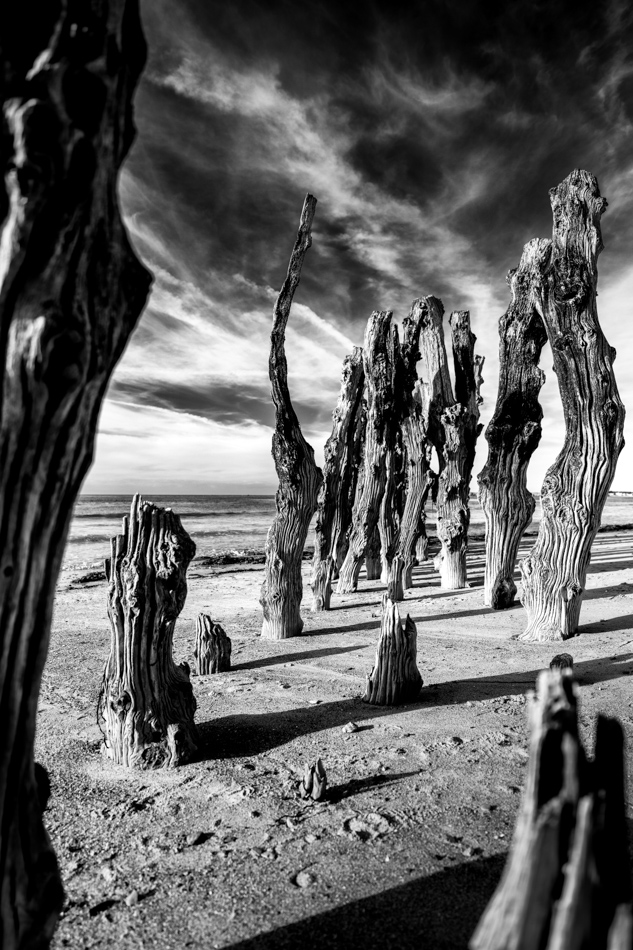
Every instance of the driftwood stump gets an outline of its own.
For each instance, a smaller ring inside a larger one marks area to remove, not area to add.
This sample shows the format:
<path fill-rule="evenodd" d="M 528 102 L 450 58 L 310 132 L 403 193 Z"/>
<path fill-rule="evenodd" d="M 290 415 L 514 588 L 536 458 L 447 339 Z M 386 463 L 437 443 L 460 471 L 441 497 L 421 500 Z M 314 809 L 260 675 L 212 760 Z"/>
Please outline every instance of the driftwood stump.
<path fill-rule="evenodd" d="M 196 671 L 197 675 L 206 675 L 230 671 L 231 666 L 231 655 L 232 643 L 220 624 L 213 621 L 209 615 L 200 612 L 196 621 L 196 636 L 194 652 Z"/>
<path fill-rule="evenodd" d="M 597 257 L 603 248 L 599 222 L 607 202 L 601 197 L 595 176 L 577 169 L 550 193 L 554 221 L 550 255 L 543 254 L 533 279 L 534 301 L 546 328 L 563 405 L 566 433 L 562 451 L 546 474 L 541 493 L 542 517 L 537 541 L 520 566 L 523 586 L 522 599 L 529 619 L 522 640 L 565 640 L 577 631 L 585 581 L 592 546 L 623 443 L 624 408 L 619 396 L 613 370 L 615 351 L 607 343 L 599 323 L 596 303 Z"/>
<path fill-rule="evenodd" d="M 0 429 L 1 612 L 0 671 L 0 945 L 7 950 L 41 950 L 49 944 L 64 898 L 55 856 L 42 820 L 45 769 L 34 764 L 34 740 L 40 683 L 48 648 L 55 590 L 74 503 L 93 456 L 96 425 L 107 382 L 144 305 L 151 280 L 131 249 L 118 209 L 117 174 L 134 138 L 132 97 L 146 54 L 135 1 L 112 0 L 107 4 L 42 4 L 26 0 L 3 11 L 0 79 L 2 107 L 2 264 L 0 271 L 1 366 L 2 370 Z"/>
<path fill-rule="evenodd" d="M 367 419 L 363 473 L 359 483 L 353 509 L 348 551 L 340 569 L 337 591 L 341 593 L 355 591 L 366 548 L 378 523 L 381 504 L 387 483 L 387 457 L 394 447 L 397 427 L 395 423 L 395 383 L 400 352 L 400 347 L 397 329 L 392 323 L 392 311 L 373 312 L 368 322 L 364 338 L 363 355 L 367 392 Z"/>
<path fill-rule="evenodd" d="M 300 786 L 300 793 L 302 798 L 309 799 L 316 801 L 321 801 L 325 798 L 327 787 L 327 775 L 321 759 L 317 758 L 313 763 L 306 765 Z"/>
<path fill-rule="evenodd" d="M 418 535 L 415 546 L 415 559 L 418 563 L 422 563 L 428 560 L 428 537 L 426 531 L 426 517 L 424 507 L 422 507 L 418 531 Z M 435 477 L 435 473 L 431 471 L 432 481 L 430 491 L 432 491 Z M 413 583 L 405 583 L 407 576 L 405 572 L 405 577 L 403 582 L 405 587 L 411 587 Z"/>
<path fill-rule="evenodd" d="M 366 422 L 366 409 L 363 398 L 364 376 L 362 347 L 355 347 L 353 353 L 345 358 L 339 399 L 333 415 L 333 431 L 325 445 L 323 479 L 318 498 L 314 553 L 311 582 L 314 611 L 329 610 L 332 590 L 332 581 L 338 568 L 337 552 L 341 549 L 351 523 L 352 508 L 357 482 Z"/>
<path fill-rule="evenodd" d="M 290 398 L 285 350 L 285 333 L 293 297 L 299 282 L 304 258 L 311 244 L 311 228 L 317 200 L 309 193 L 304 201 L 297 238 L 291 256 L 286 277 L 275 305 L 271 341 L 269 372 L 276 415 L 272 451 L 279 482 L 276 497 L 277 513 L 267 535 L 265 575 L 260 597 L 264 617 L 261 636 L 274 640 L 283 639 L 299 634 L 304 626 L 300 611 L 302 596 L 301 566 L 304 547 L 311 518 L 316 508 L 322 473 L 315 463 L 313 449 L 304 438 Z"/>
<path fill-rule="evenodd" d="M 470 950 L 558 950 L 565 948 L 630 950 L 633 931 L 630 870 L 627 841 L 624 793 L 623 736 L 619 722 L 598 716 L 595 760 L 588 764 L 578 737 L 576 693 L 570 671 L 544 671 L 539 675 L 537 699 L 530 706 L 531 734 L 528 773 L 511 848 L 502 879 L 470 942 Z"/>
<path fill-rule="evenodd" d="M 532 284 L 534 272 L 544 255 L 549 256 L 549 242 L 536 240 L 526 245 L 518 268 L 509 272 L 507 279 L 512 291 L 512 302 L 499 323 L 500 349 L 499 387 L 495 411 L 485 433 L 489 446 L 487 462 L 478 477 L 480 499 L 486 523 L 486 546 L 484 603 L 495 609 L 509 608 L 514 603 L 516 588 L 514 573 L 519 543 L 532 518 L 535 507 L 534 497 L 527 488 L 526 478 L 529 461 L 541 438 L 541 421 L 543 414 L 538 398 L 545 376 L 538 365 L 546 334 L 543 322 L 534 305 Z"/>
<path fill-rule="evenodd" d="M 397 705 L 415 701 L 418 697 L 423 682 L 417 666 L 417 633 L 415 625 L 408 614 L 403 628 L 397 606 L 384 594 L 381 628 L 373 669 L 367 678 L 364 700 L 369 703 L 379 705 Z"/>
<path fill-rule="evenodd" d="M 368 541 L 365 553 L 366 580 L 379 580 L 381 577 L 382 566 L 381 555 L 381 548 L 380 533 L 377 523 Z"/>
<path fill-rule="evenodd" d="M 455 311 L 450 318 L 455 374 L 455 394 L 454 398 L 447 362 L 442 322 L 444 310 L 441 301 L 429 297 L 435 304 L 427 309 L 428 317 L 422 328 L 420 343 L 422 362 L 422 378 L 428 388 L 429 420 L 429 437 L 437 452 L 439 467 L 437 491 L 437 534 L 442 547 L 434 562 L 441 578 L 441 586 L 446 589 L 458 589 L 467 586 L 466 552 L 470 517 L 469 492 L 476 441 L 482 427 L 478 423 L 479 415 L 482 357 L 474 355 L 475 336 L 470 331 L 469 311 Z"/>
<path fill-rule="evenodd" d="M 187 664 L 177 666 L 173 660 L 173 631 L 178 616 L 183 608 L 187 593 L 186 570 L 195 553 L 195 545 L 172 510 L 157 507 L 135 495 L 129 518 L 123 519 L 123 533 L 111 540 L 111 558 L 105 562 L 108 582 L 108 614 L 111 626 L 111 646 L 103 677 L 98 709 L 98 720 L 104 734 L 104 751 L 115 764 L 144 769 L 177 766 L 189 760 L 196 748 L 194 717 L 196 707 Z"/>

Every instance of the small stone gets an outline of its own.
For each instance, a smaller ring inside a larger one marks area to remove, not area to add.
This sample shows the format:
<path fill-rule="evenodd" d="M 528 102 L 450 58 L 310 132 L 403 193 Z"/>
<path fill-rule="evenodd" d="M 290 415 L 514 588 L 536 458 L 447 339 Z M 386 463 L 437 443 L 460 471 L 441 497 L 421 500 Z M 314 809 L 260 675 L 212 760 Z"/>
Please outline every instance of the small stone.
<path fill-rule="evenodd" d="M 196 846 L 203 843 L 206 839 L 206 836 L 204 832 L 200 832 L 196 833 L 192 833 L 185 838 L 187 846 Z"/>
<path fill-rule="evenodd" d="M 358 732 L 359 728 L 357 724 L 351 721 L 344 726 L 343 726 L 341 731 L 344 733 L 349 733 L 349 734 Z"/>
<path fill-rule="evenodd" d="M 559 669 L 561 670 L 568 669 L 573 672 L 573 659 L 571 655 L 567 653 L 562 653 L 554 656 L 550 662 L 550 669 Z"/>
<path fill-rule="evenodd" d="M 304 888 L 308 887 L 315 883 L 316 879 L 313 875 L 306 871 L 302 871 L 297 874 L 294 879 L 294 883 L 297 887 Z"/>
<path fill-rule="evenodd" d="M 309 704 L 314 705 L 320 704 L 323 701 L 319 699 L 311 699 L 307 701 Z"/>
<path fill-rule="evenodd" d="M 138 891 L 134 888 L 125 898 L 125 904 L 129 907 L 133 906 L 137 904 L 139 900 L 139 895 Z"/>
<path fill-rule="evenodd" d="M 306 843 L 311 844 L 317 841 L 318 837 L 315 835 L 310 833 L 305 836 L 305 839 Z"/>
<path fill-rule="evenodd" d="M 115 873 L 109 866 L 105 866 L 100 869 L 101 877 L 108 883 L 112 883 L 115 878 Z"/>

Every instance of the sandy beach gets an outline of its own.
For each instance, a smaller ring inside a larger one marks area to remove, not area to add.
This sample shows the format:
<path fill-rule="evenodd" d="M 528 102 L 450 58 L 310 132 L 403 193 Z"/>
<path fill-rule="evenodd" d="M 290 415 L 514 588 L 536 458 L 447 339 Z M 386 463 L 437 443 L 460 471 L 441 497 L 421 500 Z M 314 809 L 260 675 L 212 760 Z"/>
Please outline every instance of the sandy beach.
<path fill-rule="evenodd" d="M 281 642 L 262 641 L 258 594 L 264 571 L 260 565 L 211 566 L 201 558 L 190 565 L 188 599 L 176 627 L 174 657 L 192 662 L 195 617 L 202 609 L 221 622 L 234 643 L 231 673 L 193 678 L 201 743 L 198 761 L 174 771 L 134 772 L 112 766 L 102 757 L 94 710 L 109 640 L 104 579 L 80 582 L 65 573 L 60 580 L 51 646 L 41 691 L 36 756 L 50 771 L 52 793 L 46 820 L 59 859 L 67 898 L 54 947 L 209 947 L 259 948 L 338 947 L 464 948 L 500 876 L 513 829 L 527 757 L 526 696 L 538 673 L 563 646 L 515 641 L 524 626 L 523 608 L 493 613 L 482 604 L 483 544 L 474 540 L 470 549 L 468 591 L 442 591 L 430 561 L 418 567 L 404 606 L 418 626 L 418 664 L 425 683 L 418 703 L 398 708 L 369 707 L 359 699 L 372 662 L 380 623 L 381 584 L 362 579 L 356 594 L 334 596 L 332 611 L 316 615 L 309 612 L 308 561 L 304 566 L 304 635 Z M 629 739 L 633 728 L 633 532 L 612 530 L 596 537 L 579 633 L 564 646 L 573 655 L 579 687 L 583 741 L 591 753 L 596 714 L 618 716 Z M 326 803 L 304 803 L 296 788 L 305 763 L 319 755 L 326 766 L 330 791 Z M 341 731 L 350 720 L 360 727 L 354 735 Z"/>

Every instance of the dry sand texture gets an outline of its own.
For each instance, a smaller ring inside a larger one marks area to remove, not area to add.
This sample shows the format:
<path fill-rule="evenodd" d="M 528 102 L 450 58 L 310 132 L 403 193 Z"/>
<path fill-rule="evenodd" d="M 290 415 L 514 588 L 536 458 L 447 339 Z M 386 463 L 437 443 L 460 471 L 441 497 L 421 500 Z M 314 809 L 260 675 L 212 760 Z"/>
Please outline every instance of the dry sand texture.
<path fill-rule="evenodd" d="M 175 656 L 192 662 L 195 618 L 202 609 L 220 621 L 233 641 L 233 671 L 193 680 L 203 745 L 199 761 L 174 771 L 143 773 L 112 767 L 101 757 L 94 710 L 109 638 L 104 581 L 76 585 L 64 575 L 58 593 L 51 649 L 42 687 L 36 756 L 51 771 L 52 795 L 46 819 L 60 860 L 67 901 L 53 947 L 259 948 L 464 948 L 501 874 L 518 806 L 527 755 L 525 697 L 537 674 L 562 647 L 513 641 L 525 624 L 523 608 L 494 613 L 482 606 L 483 544 L 471 543 L 469 591 L 443 592 L 429 562 L 415 569 L 415 585 L 404 605 L 418 625 L 418 662 L 425 683 L 418 703 L 395 709 L 370 707 L 358 700 L 373 659 L 383 586 L 362 579 L 357 594 L 333 597 L 333 610 L 313 616 L 306 610 L 304 635 L 282 642 L 261 641 L 258 595 L 264 571 L 258 565 L 213 569 L 191 564 L 187 604 L 176 627 Z M 567 642 L 579 683 L 583 739 L 591 751 L 596 712 L 619 716 L 629 741 L 633 725 L 633 534 L 622 531 L 597 535 L 578 637 Z M 304 763 L 321 755 L 332 790 L 326 803 L 303 802 L 296 791 Z M 341 730 L 352 720 L 361 728 L 352 735 Z"/>

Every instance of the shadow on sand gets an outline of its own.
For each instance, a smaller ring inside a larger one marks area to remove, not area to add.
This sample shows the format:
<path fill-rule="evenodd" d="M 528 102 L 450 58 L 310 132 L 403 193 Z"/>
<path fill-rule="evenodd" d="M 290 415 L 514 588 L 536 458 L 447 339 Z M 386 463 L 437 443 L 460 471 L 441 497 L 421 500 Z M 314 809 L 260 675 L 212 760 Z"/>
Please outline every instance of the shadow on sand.
<path fill-rule="evenodd" d="M 466 950 L 468 942 L 496 887 L 506 860 L 505 854 L 470 861 L 400 885 L 256 936 L 230 945 L 231 950 L 291 950 L 316 947 L 352 950 L 384 950 L 391 947 L 400 950 Z"/>

